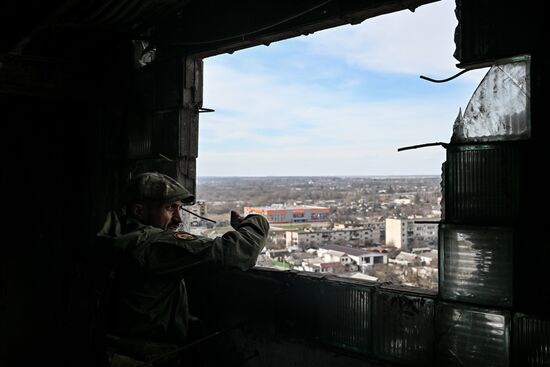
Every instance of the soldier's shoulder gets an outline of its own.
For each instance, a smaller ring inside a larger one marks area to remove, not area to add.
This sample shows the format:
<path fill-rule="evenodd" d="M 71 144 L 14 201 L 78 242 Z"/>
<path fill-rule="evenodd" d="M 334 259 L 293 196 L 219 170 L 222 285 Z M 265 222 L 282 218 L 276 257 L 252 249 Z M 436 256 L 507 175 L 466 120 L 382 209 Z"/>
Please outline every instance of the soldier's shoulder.
<path fill-rule="evenodd" d="M 190 233 L 183 231 L 177 231 L 173 233 L 173 237 L 179 240 L 188 241 L 194 241 L 198 239 L 199 239 L 199 237 Z"/>
<path fill-rule="evenodd" d="M 154 243 L 154 248 L 158 248 L 155 245 L 161 245 L 161 247 L 166 244 L 175 246 L 175 247 L 183 249 L 192 254 L 197 254 L 205 251 L 212 246 L 214 240 L 201 236 L 200 236 L 183 231 L 179 231 L 173 232 L 165 231 L 157 236 L 157 238 L 153 241 Z"/>
<path fill-rule="evenodd" d="M 198 236 L 185 231 L 177 231 L 173 232 L 169 231 L 164 231 L 155 235 L 155 241 L 158 242 L 179 243 L 186 242 L 190 242 L 199 241 L 203 236 Z"/>

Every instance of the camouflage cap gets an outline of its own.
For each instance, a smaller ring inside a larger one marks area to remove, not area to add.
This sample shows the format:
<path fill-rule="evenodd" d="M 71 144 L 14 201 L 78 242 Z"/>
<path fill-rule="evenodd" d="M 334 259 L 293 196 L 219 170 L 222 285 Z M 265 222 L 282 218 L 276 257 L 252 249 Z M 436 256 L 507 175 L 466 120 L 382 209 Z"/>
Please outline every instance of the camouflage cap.
<path fill-rule="evenodd" d="M 184 203 L 192 203 L 196 198 L 182 185 L 174 179 L 167 175 L 155 172 L 146 172 L 131 178 L 127 185 L 124 198 L 126 203 L 144 201 L 150 201 L 171 202 L 180 200 Z"/>

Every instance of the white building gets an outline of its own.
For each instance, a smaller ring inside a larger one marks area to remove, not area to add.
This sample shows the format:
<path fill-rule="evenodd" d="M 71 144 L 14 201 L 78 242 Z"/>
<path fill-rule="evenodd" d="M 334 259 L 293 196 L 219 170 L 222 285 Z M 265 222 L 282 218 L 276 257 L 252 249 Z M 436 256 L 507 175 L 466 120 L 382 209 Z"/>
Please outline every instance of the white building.
<path fill-rule="evenodd" d="M 386 244 L 394 246 L 401 249 L 409 250 L 416 240 L 433 246 L 437 245 L 438 235 L 438 223 L 428 223 L 417 220 L 402 219 L 386 218 L 385 235 Z"/>
<path fill-rule="evenodd" d="M 371 266 L 375 264 L 388 264 L 388 258 L 386 253 L 373 252 L 369 252 L 368 249 L 362 249 L 343 246 L 337 245 L 326 245 L 322 247 L 326 250 L 332 250 L 345 253 L 351 260 L 356 265 L 361 269 L 363 269 L 368 266 Z"/>
<path fill-rule="evenodd" d="M 318 256 L 323 259 L 324 262 L 340 262 L 342 265 L 351 264 L 352 260 L 345 252 L 333 250 L 322 248 L 320 248 L 317 252 Z"/>
<path fill-rule="evenodd" d="M 386 245 L 390 246 L 391 245 L 397 248 L 404 248 L 407 242 L 406 227 L 406 220 L 399 219 L 387 218 L 386 221 L 385 231 L 386 233 L 385 239 L 386 241 Z"/>

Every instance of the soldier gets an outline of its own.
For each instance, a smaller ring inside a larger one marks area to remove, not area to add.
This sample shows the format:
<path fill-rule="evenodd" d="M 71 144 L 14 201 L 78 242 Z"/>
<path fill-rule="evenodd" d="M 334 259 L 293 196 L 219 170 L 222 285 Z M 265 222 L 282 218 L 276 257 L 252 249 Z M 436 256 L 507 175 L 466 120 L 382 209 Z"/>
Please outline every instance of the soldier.
<path fill-rule="evenodd" d="M 231 224 L 234 230 L 214 239 L 198 236 L 178 230 L 181 220 L 180 206 L 194 202 L 194 197 L 184 187 L 171 177 L 158 173 L 143 173 L 131 179 L 126 189 L 125 210 L 119 213 L 111 212 L 98 236 L 110 249 L 115 276 L 115 286 L 111 302 L 113 312 L 108 331 L 121 336 L 182 345 L 188 336 L 190 316 L 183 273 L 192 266 L 206 262 L 217 263 L 225 267 L 246 270 L 254 266 L 257 258 L 265 243 L 269 228 L 267 220 L 259 215 L 248 215 L 245 219 L 235 211 L 231 211 Z"/>

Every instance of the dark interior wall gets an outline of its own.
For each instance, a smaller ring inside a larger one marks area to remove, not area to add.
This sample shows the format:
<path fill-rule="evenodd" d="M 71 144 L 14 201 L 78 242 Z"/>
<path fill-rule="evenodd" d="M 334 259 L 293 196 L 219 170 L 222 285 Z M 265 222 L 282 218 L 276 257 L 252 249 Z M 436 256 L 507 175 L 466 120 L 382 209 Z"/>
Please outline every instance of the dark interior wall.
<path fill-rule="evenodd" d="M 196 167 L 195 163 L 198 153 L 198 132 L 199 110 L 202 106 L 202 60 L 186 56 L 179 50 L 168 47 L 156 48 L 154 62 L 134 69 L 132 78 L 131 97 L 132 103 L 128 118 L 128 149 L 126 165 L 128 173 L 135 174 L 147 171 L 158 171 L 174 177 L 186 187 L 190 192 L 195 193 L 196 185 Z"/>
<path fill-rule="evenodd" d="M 12 240 L 4 243 L 4 256 L 6 269 L 5 298 L 2 305 L 3 339 L 11 358 L 24 360 L 32 356 L 57 354 L 56 344 L 70 342 L 71 321 L 67 316 L 72 310 L 73 297 L 78 291 L 78 285 L 75 281 L 78 276 L 77 261 L 85 243 L 89 242 L 88 234 L 91 229 L 87 214 L 92 212 L 91 190 L 93 182 L 90 170 L 94 150 L 89 108 L 83 103 L 37 98 L 14 97 L 2 99 L 3 128 L 11 130 L 4 143 L 3 177 L 10 181 L 7 187 L 7 207 L 11 217 L 10 231 Z"/>
<path fill-rule="evenodd" d="M 125 81 L 124 60 L 131 62 L 130 54 L 124 57 L 124 47 L 120 46 L 111 53 L 77 65 L 84 71 L 83 77 L 69 80 L 74 88 L 66 88 L 64 82 L 49 90 L 50 83 L 45 83 L 52 73 L 52 65 L 39 60 L 25 61 L 32 64 L 34 77 L 27 80 L 9 80 L 0 87 L 0 117 L 3 133 L 1 165 L 5 197 L 4 204 L 9 217 L 7 229 L 10 233 L 3 242 L 1 260 L 2 269 L 0 308 L 0 365 L 27 365 L 32 361 L 50 361 L 58 365 L 74 365 L 75 357 L 90 356 L 93 300 L 89 292 L 91 279 L 89 269 L 91 244 L 107 209 L 114 205 L 121 180 L 121 157 L 126 148 L 124 133 L 128 103 L 124 98 Z M 61 65 L 55 78 L 65 78 L 66 63 Z M 19 63 L 18 59 L 11 59 L 12 65 Z"/>
<path fill-rule="evenodd" d="M 547 226 L 546 181 L 543 177 L 543 173 L 546 169 L 546 158 L 548 154 L 548 112 L 547 91 L 550 80 L 550 55 L 542 43 L 537 43 L 532 53 L 531 74 L 531 122 L 532 136 L 526 147 L 526 155 L 523 161 L 521 178 L 524 184 L 521 194 L 521 218 L 518 218 L 518 228 L 516 244 L 514 251 L 514 287 L 515 307 L 521 311 L 531 311 L 550 319 L 550 282 L 542 280 L 548 278 L 548 267 L 546 259 L 550 258 L 550 248 L 546 230 Z M 539 37 L 538 33 L 535 38 Z"/>
<path fill-rule="evenodd" d="M 4 256 L 0 257 L 2 268 L 0 275 L 0 365 L 25 365 L 32 360 L 54 361 L 58 365 L 72 365 L 76 359 L 86 358 L 85 364 L 96 365 L 93 359 L 99 325 L 94 304 L 97 300 L 93 259 L 95 235 L 101 226 L 108 210 L 119 207 L 119 195 L 129 174 L 147 170 L 157 170 L 176 177 L 194 192 L 195 188 L 195 160 L 197 153 L 198 111 L 202 100 L 202 60 L 184 59 L 180 53 L 157 52 L 161 61 L 156 67 L 137 68 L 132 40 L 92 38 L 81 42 L 69 37 L 64 48 L 62 42 L 56 45 L 55 56 L 41 57 L 10 55 L 0 60 L 0 118 L 4 136 L 2 169 L 11 231 L 16 235 L 14 241 L 4 242 Z"/>

